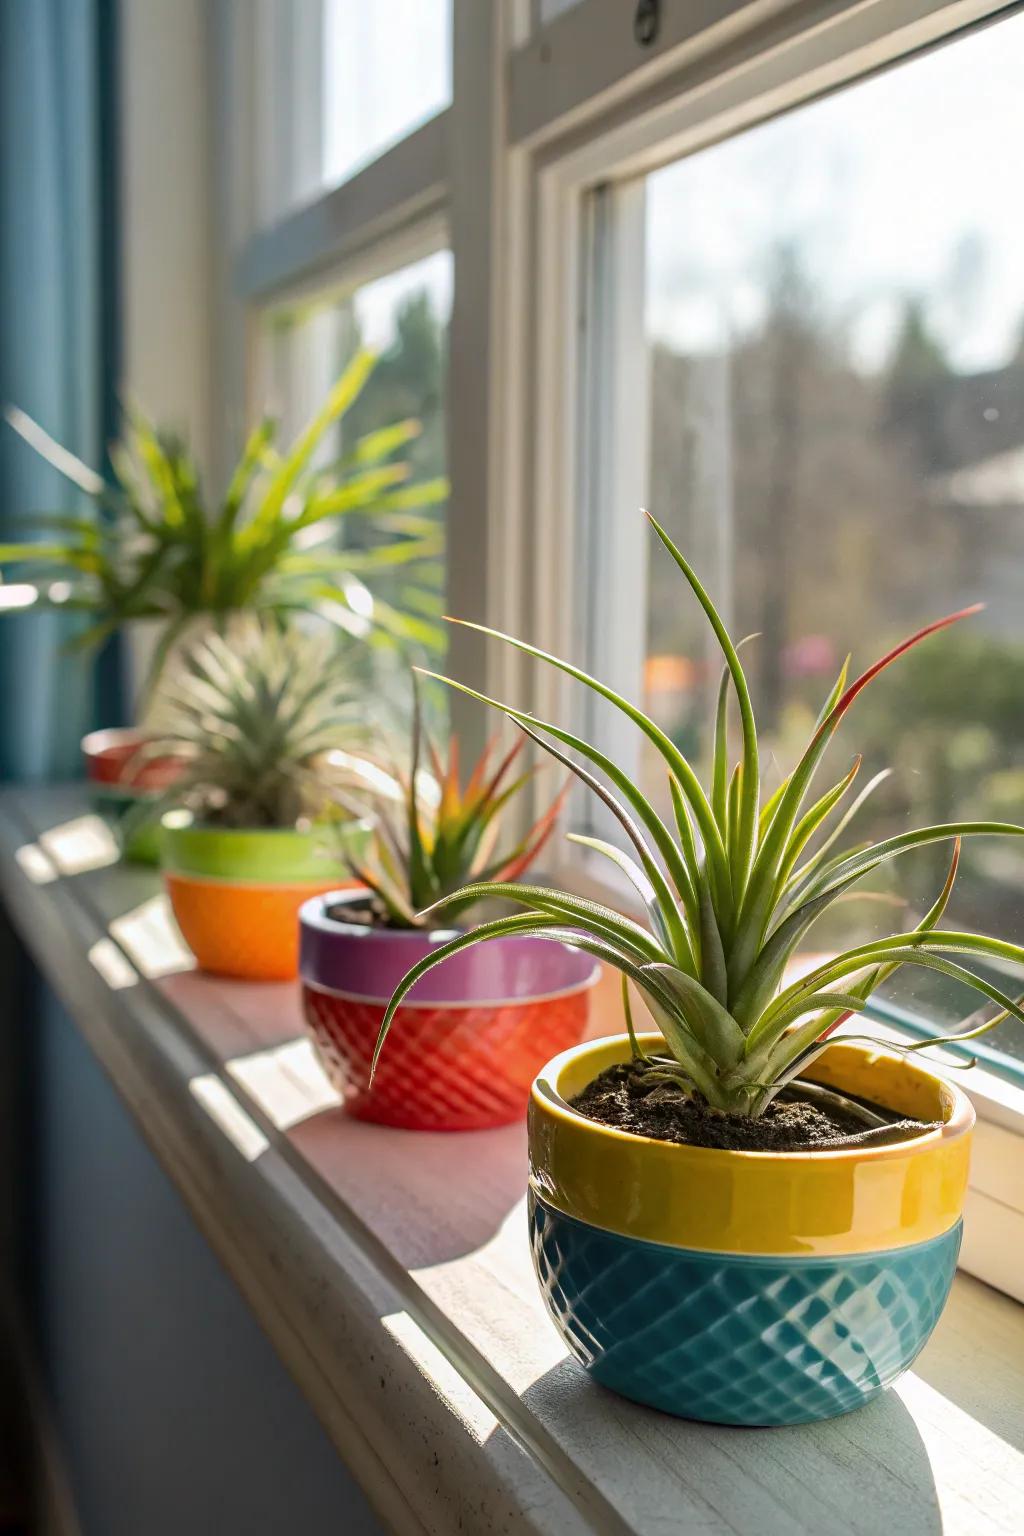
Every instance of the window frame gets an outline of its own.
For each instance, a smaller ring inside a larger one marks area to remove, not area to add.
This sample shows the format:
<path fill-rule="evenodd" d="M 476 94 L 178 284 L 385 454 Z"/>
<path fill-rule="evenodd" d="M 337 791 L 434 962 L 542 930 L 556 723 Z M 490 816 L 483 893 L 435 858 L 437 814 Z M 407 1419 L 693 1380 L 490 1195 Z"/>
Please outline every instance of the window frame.
<path fill-rule="evenodd" d="M 665 0 L 650 44 L 634 37 L 634 8 L 616 0 L 580 0 L 542 27 L 538 0 L 452 0 L 452 103 L 353 175 L 268 225 L 260 223 L 256 170 L 259 33 L 274 0 L 233 0 L 213 9 L 212 80 L 221 118 L 213 177 L 214 438 L 228 458 L 257 399 L 262 322 L 267 311 L 315 294 L 341 294 L 448 244 L 455 265 L 449 360 L 449 611 L 530 640 L 548 651 L 587 655 L 608 676 L 627 664 L 628 638 L 580 599 L 596 589 L 594 558 L 642 585 L 636 550 L 615 513 L 645 479 L 646 433 L 622 425 L 643 422 L 644 374 L 637 364 L 643 296 L 643 176 L 670 162 L 1019 9 L 1003 0 Z M 1024 1300 L 1021 1280 L 1000 1255 L 1000 1211 L 1024 1234 L 1024 1092 L 981 1068 L 968 1085 L 982 1121 L 974 1192 L 988 1204 L 964 1266 Z M 562 674 L 465 628 L 454 629 L 448 665 L 467 684 L 548 718 L 571 719 L 577 702 Z M 629 900 L 571 848 L 554 863 L 556 878 L 625 906 Z M 487 731 L 486 712 L 455 696 L 452 721 L 472 752 Z M 294 92 L 287 81 L 273 96 L 278 113 L 293 99 L 319 111 L 319 92 Z M 600 380 L 600 360 L 625 358 L 623 374 Z M 299 38 L 286 57 L 308 61 L 311 43 Z M 292 126 L 295 142 L 308 147 L 309 134 Z"/>

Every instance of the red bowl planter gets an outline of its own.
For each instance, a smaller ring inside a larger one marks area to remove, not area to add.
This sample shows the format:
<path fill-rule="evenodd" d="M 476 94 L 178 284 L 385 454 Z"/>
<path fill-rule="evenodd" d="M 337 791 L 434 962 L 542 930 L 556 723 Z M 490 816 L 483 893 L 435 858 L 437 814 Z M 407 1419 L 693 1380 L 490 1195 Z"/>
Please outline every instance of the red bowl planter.
<path fill-rule="evenodd" d="M 360 1001 L 324 991 L 303 983 L 303 1012 L 326 1072 L 353 1116 L 397 1127 L 432 1130 L 468 1130 L 499 1126 L 523 1117 L 530 1087 L 544 1058 L 580 1042 L 586 1029 L 590 992 L 583 987 L 563 997 L 508 1005 L 468 1007 L 404 1005 L 396 1015 L 371 1088 L 368 1084 L 370 1064 L 386 1003 Z"/>
<path fill-rule="evenodd" d="M 133 728 L 97 730 L 85 736 L 81 743 L 88 779 L 93 785 L 138 795 L 159 794 L 180 778 L 184 767 L 180 760 L 172 758 L 143 757 L 142 751 L 148 739 L 144 733 Z"/>
<path fill-rule="evenodd" d="M 300 967 L 304 1018 L 328 1077 L 355 1117 L 410 1130 L 479 1130 L 513 1122 L 524 1115 L 533 1078 L 552 1054 L 579 1042 L 587 1029 L 592 985 L 599 969 L 592 959 L 573 947 L 531 938 L 500 939 L 459 954 L 421 979 L 395 1017 L 371 1087 L 368 1070 L 382 1019 L 394 986 L 416 961 L 453 934 L 374 930 L 329 919 L 325 912 L 347 898 L 339 892 L 307 902 L 302 910 Z"/>

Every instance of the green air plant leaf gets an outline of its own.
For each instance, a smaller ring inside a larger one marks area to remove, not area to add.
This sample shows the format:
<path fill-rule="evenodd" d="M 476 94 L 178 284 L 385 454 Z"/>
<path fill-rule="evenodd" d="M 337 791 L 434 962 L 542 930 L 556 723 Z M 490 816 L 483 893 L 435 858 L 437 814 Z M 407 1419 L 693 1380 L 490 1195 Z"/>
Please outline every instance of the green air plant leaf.
<path fill-rule="evenodd" d="M 755 1116 L 822 1050 L 839 1024 L 863 1012 L 872 992 L 903 965 L 920 966 L 973 989 L 996 1006 L 995 1015 L 959 1036 L 965 1040 L 1009 1017 L 1024 1020 L 1024 999 L 1016 999 L 953 957 L 989 958 L 1024 970 L 1024 948 L 996 938 L 941 929 L 964 838 L 982 836 L 1021 837 L 1024 826 L 985 820 L 950 822 L 841 848 L 845 829 L 886 774 L 879 774 L 851 800 L 860 759 L 827 791 L 810 800 L 812 780 L 839 725 L 862 691 L 903 654 L 976 610 L 968 608 L 921 628 L 849 682 L 847 660 L 830 690 L 802 755 L 761 804 L 758 741 L 752 701 L 739 653 L 702 584 L 664 530 L 651 518 L 651 525 L 700 605 L 721 648 L 724 668 L 718 692 L 712 760 L 706 789 L 681 751 L 641 709 L 578 667 L 517 638 L 479 625 L 469 626 L 551 666 L 611 703 L 655 749 L 666 769 L 675 826 L 667 826 L 626 770 L 583 738 L 446 677 L 439 680 L 509 717 L 606 807 L 621 828 L 626 847 L 577 833 L 572 838 L 614 864 L 638 894 L 649 926 L 572 893 L 500 878 L 489 886 L 472 877 L 448 888 L 430 910 L 452 917 L 487 894 L 500 895 L 519 909 L 511 916 L 484 923 L 438 949 L 404 978 L 389 1007 L 377 1046 L 379 1054 L 397 1007 L 417 978 L 455 952 L 512 932 L 576 944 L 622 973 L 625 1020 L 634 1053 L 639 1050 L 626 984 L 631 981 L 662 1033 L 671 1057 L 657 1066 L 717 1109 Z M 916 928 L 833 954 L 806 975 L 787 984 L 788 967 L 820 916 L 854 895 L 861 879 L 890 860 L 947 839 L 954 854 L 942 892 Z M 735 698 L 742 736 L 738 758 L 730 757 L 729 715 Z"/>
<path fill-rule="evenodd" d="M 501 710 L 517 723 L 545 733 L 584 756 L 603 772 L 627 801 L 654 842 L 678 891 L 693 890 L 697 869 L 696 851 L 689 866 L 670 833 L 653 808 L 629 777 L 605 755 L 582 739 L 554 725 L 512 708 L 438 673 L 418 669 L 426 676 L 445 683 L 462 693 Z M 692 895 L 692 909 L 696 913 L 696 896 Z"/>
<path fill-rule="evenodd" d="M 723 653 L 736 694 L 742 722 L 743 756 L 738 766 L 737 783 L 741 786 L 737 795 L 736 854 L 731 871 L 736 901 L 741 901 L 750 862 L 754 854 L 760 787 L 759 760 L 757 731 L 747 681 L 736 649 L 710 598 L 690 565 L 659 523 L 647 512 L 648 520 L 660 540 L 684 575 L 710 622 Z"/>
<path fill-rule="evenodd" d="M 525 653 L 550 664 L 577 680 L 611 703 L 640 729 L 663 758 L 693 814 L 704 843 L 716 909 L 728 918 L 732 911 L 731 883 L 725 845 L 708 798 L 693 768 L 668 736 L 640 710 L 610 688 L 575 666 L 507 634 L 467 621 L 453 620 L 486 635 L 505 641 Z M 514 720 L 529 721 L 530 717 L 501 705 Z M 560 740 L 558 730 L 546 724 L 543 728 Z M 593 748 L 585 747 L 586 753 L 593 758 Z"/>

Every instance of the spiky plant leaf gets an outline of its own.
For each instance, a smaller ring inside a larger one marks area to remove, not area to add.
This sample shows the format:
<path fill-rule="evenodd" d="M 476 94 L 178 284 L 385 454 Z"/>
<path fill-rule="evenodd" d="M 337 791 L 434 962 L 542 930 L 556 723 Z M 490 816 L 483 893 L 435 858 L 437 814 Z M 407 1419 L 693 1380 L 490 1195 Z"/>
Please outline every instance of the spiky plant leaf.
<path fill-rule="evenodd" d="M 389 784 L 374 795 L 379 821 L 366 858 L 352 864 L 353 874 L 378 894 L 385 883 L 400 892 L 401 900 L 384 900 L 382 917 L 394 926 L 425 926 L 441 903 L 446 906 L 446 920 L 452 921 L 475 904 L 520 888 L 513 884 L 529 868 L 553 834 L 564 799 L 564 790 L 518 842 L 508 847 L 501 842 L 503 819 L 535 774 L 532 768 L 509 781 L 508 776 L 523 747 L 519 742 L 493 768 L 494 741 L 488 742 L 463 785 L 457 739 L 451 739 L 445 763 L 424 721 L 415 677 L 409 774 L 393 773 Z M 645 944 L 655 952 L 643 929 L 609 913 L 623 937 L 634 928 L 643 954 Z M 392 822 L 387 797 L 402 800 L 402 832 Z"/>
<path fill-rule="evenodd" d="M 367 738 L 346 666 L 333 637 L 324 631 L 312 635 L 273 621 L 237 620 L 224 637 L 214 633 L 185 651 L 181 668 L 160 698 L 146 755 L 179 759 L 183 772 L 170 794 L 194 808 L 204 819 L 224 826 L 285 828 L 331 815 L 349 818 L 357 806 L 350 773 L 334 764 L 331 753 L 349 754 L 365 746 Z"/>

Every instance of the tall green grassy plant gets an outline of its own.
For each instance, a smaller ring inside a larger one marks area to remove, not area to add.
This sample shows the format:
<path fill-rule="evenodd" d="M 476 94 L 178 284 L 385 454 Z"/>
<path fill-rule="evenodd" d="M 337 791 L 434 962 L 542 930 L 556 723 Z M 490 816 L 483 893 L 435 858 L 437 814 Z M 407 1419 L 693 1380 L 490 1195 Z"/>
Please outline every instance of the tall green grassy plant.
<path fill-rule="evenodd" d="M 315 463 L 317 448 L 357 400 L 375 362 L 372 353 L 356 354 L 313 419 L 290 445 L 277 448 L 278 423 L 267 417 L 252 431 L 219 506 L 205 504 L 195 463 L 180 440 L 156 429 L 137 411 L 129 411 L 126 435 L 111 451 L 114 485 L 62 448 L 19 409 L 6 412 L 9 424 L 96 504 L 96 518 L 35 514 L 25 520 L 47 539 L 0 545 L 0 571 L 36 588 L 35 605 L 83 613 L 91 620 L 73 643 L 88 648 L 134 620 L 155 619 L 164 623 L 145 691 L 151 694 L 168 656 L 194 620 L 204 615 L 220 628 L 232 613 L 250 611 L 283 617 L 313 610 L 360 637 L 438 649 L 444 644 L 440 627 L 422 612 L 421 586 L 438 583 L 444 533 L 434 510 L 448 496 L 445 480 L 411 482 L 401 452 L 419 433 L 419 423 L 409 419 L 366 434 L 331 464 Z M 374 594 L 374 583 L 397 571 L 409 574 L 392 603 Z M 339 547 L 338 529 L 355 518 L 364 532 L 359 547 Z"/>
<path fill-rule="evenodd" d="M 671 1053 L 657 1067 L 719 1110 L 758 1117 L 789 1082 L 813 1063 L 839 1024 L 862 1012 L 875 989 L 902 966 L 926 967 L 981 993 L 998 1011 L 956 1040 L 974 1038 L 1010 1016 L 1024 1022 L 1021 1003 L 967 967 L 962 959 L 986 957 L 1024 967 L 1024 948 L 1002 940 L 940 927 L 951 894 L 963 837 L 1022 835 L 1024 827 L 991 821 L 947 822 L 836 850 L 851 820 L 878 780 L 853 794 L 861 760 L 824 792 L 812 797 L 812 783 L 838 727 L 862 691 L 890 664 L 931 635 L 977 611 L 971 607 L 927 625 L 849 682 L 847 662 L 826 699 L 810 740 L 795 767 L 771 795 L 762 795 L 758 734 L 748 682 L 735 645 L 699 578 L 663 528 L 651 517 L 655 532 L 706 615 L 724 658 L 711 767 L 706 785 L 658 724 L 605 684 L 564 660 L 484 626 L 470 625 L 560 670 L 608 701 L 640 730 L 662 759 L 674 816 L 669 825 L 624 770 L 589 742 L 552 722 L 541 721 L 446 678 L 449 685 L 505 712 L 535 743 L 574 773 L 617 819 L 631 852 L 591 836 L 573 838 L 611 860 L 630 880 L 646 912 L 646 924 L 568 891 L 514 883 L 492 885 L 488 891 L 522 908 L 455 939 L 413 968 L 401 982 L 386 1012 L 377 1046 L 379 1055 L 398 1005 L 420 976 L 462 948 L 515 933 L 576 944 L 622 973 L 625 1022 L 639 1054 L 629 1009 L 628 982 L 639 989 Z M 948 877 L 930 910 L 916 927 L 835 954 L 795 981 L 785 981 L 787 966 L 817 920 L 867 875 L 906 853 L 944 840 L 953 844 Z M 434 913 L 480 894 L 470 886 L 436 903 Z M 738 714 L 741 749 L 735 760 L 730 753 L 730 712 Z"/>

